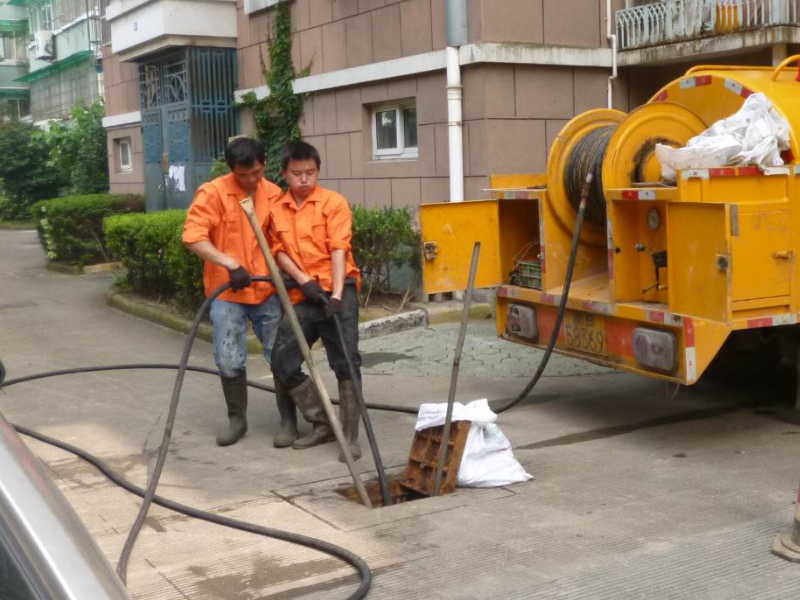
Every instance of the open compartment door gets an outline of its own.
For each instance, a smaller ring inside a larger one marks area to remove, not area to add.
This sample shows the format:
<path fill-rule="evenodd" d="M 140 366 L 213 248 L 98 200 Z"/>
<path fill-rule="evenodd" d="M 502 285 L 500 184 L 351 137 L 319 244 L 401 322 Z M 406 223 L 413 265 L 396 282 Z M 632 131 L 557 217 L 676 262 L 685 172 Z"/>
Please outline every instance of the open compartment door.
<path fill-rule="evenodd" d="M 423 285 L 425 293 L 429 294 L 462 290 L 466 289 L 473 245 L 475 241 L 481 241 L 481 246 L 475 288 L 495 286 L 502 283 L 500 252 L 499 207 L 498 200 L 482 200 L 456 203 L 443 203 L 420 205 L 423 263 Z"/>
<path fill-rule="evenodd" d="M 729 321 L 731 313 L 731 253 L 729 229 L 728 206 L 723 204 L 675 203 L 668 206 L 668 292 L 670 311 L 677 314 L 723 322 Z"/>

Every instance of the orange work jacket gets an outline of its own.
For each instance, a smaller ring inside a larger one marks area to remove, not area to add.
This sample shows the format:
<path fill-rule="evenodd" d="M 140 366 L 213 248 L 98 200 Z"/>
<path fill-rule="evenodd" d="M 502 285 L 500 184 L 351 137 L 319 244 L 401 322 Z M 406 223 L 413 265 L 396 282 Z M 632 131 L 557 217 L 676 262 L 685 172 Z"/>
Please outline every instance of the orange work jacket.
<path fill-rule="evenodd" d="M 182 238 L 186 245 L 207 239 L 220 251 L 235 258 L 251 275 L 269 275 L 267 265 L 249 221 L 238 202 L 248 195 L 238 184 L 233 174 L 227 174 L 202 185 L 197 191 L 186 217 Z M 269 226 L 270 209 L 282 192 L 280 188 L 266 179 L 261 180 L 253 197 L 256 215 L 266 235 Z M 217 298 L 227 301 L 245 304 L 260 304 L 275 292 L 274 287 L 269 282 L 257 282 L 239 291 L 227 290 Z M 206 296 L 210 295 L 217 287 L 230 280 L 229 271 L 223 267 L 205 260 L 204 269 L 204 287 Z"/>
<path fill-rule="evenodd" d="M 352 215 L 346 198 L 334 191 L 317 186 L 299 207 L 288 190 L 273 204 L 270 229 L 270 236 L 273 252 L 284 251 L 299 268 L 318 282 L 323 289 L 329 292 L 333 292 L 333 282 L 331 252 L 336 249 L 346 250 L 345 277 L 354 278 L 360 288 L 360 272 L 353 257 L 351 245 L 352 231 Z M 294 303 L 304 300 L 304 295 L 298 290 L 291 290 L 291 298 Z"/>

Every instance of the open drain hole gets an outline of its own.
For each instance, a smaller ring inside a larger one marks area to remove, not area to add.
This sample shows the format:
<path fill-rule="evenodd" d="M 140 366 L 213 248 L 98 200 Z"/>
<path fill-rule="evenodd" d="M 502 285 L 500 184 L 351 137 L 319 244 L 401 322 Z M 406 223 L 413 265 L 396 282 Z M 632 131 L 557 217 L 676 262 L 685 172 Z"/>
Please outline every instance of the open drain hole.
<path fill-rule="evenodd" d="M 438 426 L 416 431 L 412 443 L 407 465 L 402 475 L 388 477 L 389 494 L 392 499 L 392 504 L 397 504 L 433 496 L 435 471 L 443 440 L 444 426 Z M 442 479 L 439 494 L 445 495 L 453 492 L 456 488 L 457 476 L 471 423 L 467 421 L 456 421 L 451 424 L 449 437 L 442 467 Z M 383 500 L 378 480 L 371 480 L 363 484 L 373 507 L 383 507 Z M 354 486 L 336 488 L 337 493 L 352 501 L 362 503 Z"/>
<path fill-rule="evenodd" d="M 390 497 L 393 505 L 429 497 L 425 495 L 403 486 L 399 477 L 389 476 L 388 484 Z M 374 508 L 383 507 L 384 505 L 379 482 L 375 480 L 364 481 L 364 486 L 368 496 Z M 353 502 L 360 504 L 362 503 L 354 486 L 336 488 L 336 493 Z"/>

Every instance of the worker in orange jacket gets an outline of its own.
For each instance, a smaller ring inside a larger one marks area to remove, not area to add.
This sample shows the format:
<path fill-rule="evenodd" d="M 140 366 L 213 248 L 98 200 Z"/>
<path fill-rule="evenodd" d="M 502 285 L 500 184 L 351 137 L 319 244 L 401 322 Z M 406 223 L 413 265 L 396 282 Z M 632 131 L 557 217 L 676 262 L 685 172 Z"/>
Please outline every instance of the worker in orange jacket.
<path fill-rule="evenodd" d="M 317 185 L 321 162 L 318 150 L 301 140 L 287 144 L 282 161 L 283 176 L 289 188 L 272 207 L 270 238 L 277 265 L 299 284 L 300 288 L 292 291 L 292 299 L 297 316 L 309 346 L 321 338 L 331 367 L 338 381 L 340 405 L 340 420 L 354 459 L 359 459 L 361 451 L 357 441 L 360 415 L 355 391 L 361 387 L 360 360 L 358 349 L 358 303 L 357 292 L 360 286 L 360 272 L 354 261 L 351 245 L 352 229 L 352 215 L 346 199 L 336 192 Z M 314 428 L 310 433 L 294 441 L 293 448 L 302 449 L 333 440 L 333 433 L 321 402 L 311 381 L 301 370 L 303 357 L 288 322 L 285 318 L 278 329 L 272 367 L 276 382 L 286 387 L 291 398 Z M 344 348 L 337 333 L 333 316 L 338 316 L 343 330 Z M 355 368 L 355 381 L 346 362 L 345 350 L 349 355 Z"/>
<path fill-rule="evenodd" d="M 269 275 L 267 265 L 251 226 L 238 201 L 252 195 L 257 218 L 265 233 L 268 229 L 271 208 L 283 191 L 264 178 L 265 150 L 261 141 L 240 136 L 227 145 L 225 159 L 232 172 L 200 186 L 187 213 L 182 239 L 187 248 L 204 260 L 204 289 L 207 296 L 224 283 L 230 282 L 231 287 L 213 301 L 210 310 L 213 332 L 214 360 L 221 374 L 222 389 L 227 407 L 228 424 L 219 431 L 216 440 L 218 445 L 225 446 L 236 443 L 247 431 L 247 379 L 245 366 L 247 354 L 247 326 L 248 320 L 262 344 L 265 358 L 271 363 L 274 340 L 282 315 L 282 308 L 272 284 L 267 282 L 251 282 L 251 275 Z M 281 419 L 281 427 L 273 442 L 277 446 L 289 446 L 297 436 L 296 414 L 294 405 L 286 394 L 275 391 Z"/>

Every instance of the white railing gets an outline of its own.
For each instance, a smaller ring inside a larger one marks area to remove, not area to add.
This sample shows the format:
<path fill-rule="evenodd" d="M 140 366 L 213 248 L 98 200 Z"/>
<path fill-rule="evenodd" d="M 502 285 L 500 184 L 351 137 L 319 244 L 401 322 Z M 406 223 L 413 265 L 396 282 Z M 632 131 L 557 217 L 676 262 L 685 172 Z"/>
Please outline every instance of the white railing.
<path fill-rule="evenodd" d="M 623 50 L 715 35 L 720 35 L 736 31 L 775 25 L 791 25 L 800 26 L 800 0 L 655 0 L 651 4 L 618 10 L 615 15 L 619 49 Z"/>

